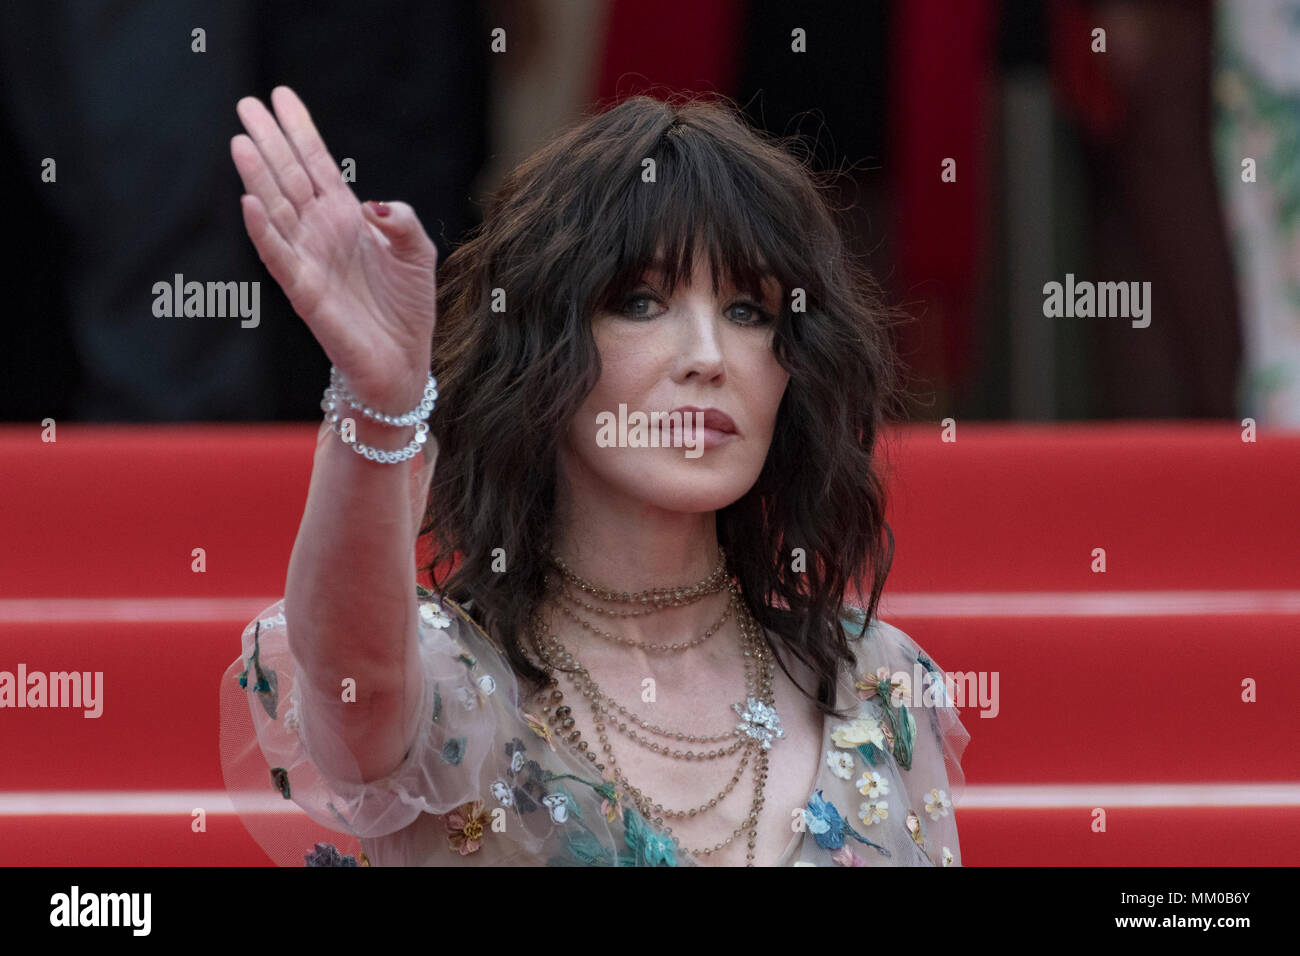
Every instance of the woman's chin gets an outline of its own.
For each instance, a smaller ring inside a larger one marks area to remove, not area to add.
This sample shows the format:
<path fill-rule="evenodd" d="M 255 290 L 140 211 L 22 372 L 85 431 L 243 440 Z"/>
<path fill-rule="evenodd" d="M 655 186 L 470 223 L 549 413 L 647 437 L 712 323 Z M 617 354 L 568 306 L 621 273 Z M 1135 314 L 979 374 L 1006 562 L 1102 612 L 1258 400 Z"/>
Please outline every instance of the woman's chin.
<path fill-rule="evenodd" d="M 745 495 L 754 484 L 757 475 L 737 475 L 734 470 L 716 471 L 691 466 L 691 462 L 649 468 L 637 478 L 637 496 L 656 507 L 666 510 L 691 513 L 721 510 Z"/>

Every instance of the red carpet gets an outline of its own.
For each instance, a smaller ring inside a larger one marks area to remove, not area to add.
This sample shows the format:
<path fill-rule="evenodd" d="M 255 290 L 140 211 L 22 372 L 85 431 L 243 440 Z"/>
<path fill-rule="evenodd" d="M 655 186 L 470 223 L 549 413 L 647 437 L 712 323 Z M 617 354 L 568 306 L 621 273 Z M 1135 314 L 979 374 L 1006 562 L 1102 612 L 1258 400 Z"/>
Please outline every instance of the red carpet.
<path fill-rule="evenodd" d="M 1266 433 L 1248 445 L 1231 426 L 963 426 L 956 444 L 939 443 L 932 428 L 908 427 L 894 451 L 890 519 L 899 547 L 880 616 L 907 630 L 946 670 L 998 673 L 997 717 L 981 718 L 977 699 L 962 711 L 973 740 L 966 753 L 967 795 L 956 807 L 966 865 L 1284 864 L 1300 838 L 1300 748 L 1295 747 L 1294 691 L 1300 663 L 1300 437 Z M 0 427 L 0 669 L 104 671 L 104 712 L 95 720 L 61 709 L 0 711 L 0 864 L 265 864 L 266 858 L 225 804 L 217 752 L 217 680 L 237 654 L 242 626 L 280 594 L 310 474 L 315 425 L 109 428 L 67 425 L 46 445 L 37 427 Z M 191 552 L 206 550 L 207 572 L 193 573 Z M 192 810 L 204 807 L 207 831 L 192 832 Z M 1094 808 L 1106 810 L 1106 832 L 1093 832 Z M 1255 703 L 1240 699 L 1247 678 L 1257 687 Z M 1096 573 L 1094 548 L 1105 551 L 1105 573 Z"/>

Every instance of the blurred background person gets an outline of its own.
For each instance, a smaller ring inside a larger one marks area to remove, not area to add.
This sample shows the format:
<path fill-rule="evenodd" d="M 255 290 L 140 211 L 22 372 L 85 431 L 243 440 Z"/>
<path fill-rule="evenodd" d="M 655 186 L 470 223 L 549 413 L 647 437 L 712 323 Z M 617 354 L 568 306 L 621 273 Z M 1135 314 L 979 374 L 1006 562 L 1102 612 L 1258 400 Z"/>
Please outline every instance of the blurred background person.
<path fill-rule="evenodd" d="M 3 77 L 3 135 L 19 170 L 17 208 L 34 237 L 5 253 L 18 306 L 8 325 L 1 418 L 69 418 L 91 421 L 280 420 L 319 416 L 319 384 L 329 373 L 325 357 L 243 237 L 237 203 L 240 185 L 224 148 L 238 123 L 231 105 L 246 94 L 289 83 L 313 103 L 317 121 L 342 155 L 356 161 L 355 189 L 365 198 L 404 198 L 425 212 L 435 242 L 444 254 L 477 217 L 472 188 L 487 156 L 488 60 L 485 8 L 471 0 L 386 0 L 360 5 L 301 0 L 143 3 L 55 0 L 0 6 L 0 73 Z M 187 281 L 260 281 L 260 316 L 256 327 L 241 328 L 237 318 L 153 315 L 154 283 L 171 283 L 177 273 Z M 56 181 L 40 181 L 45 158 L 55 160 Z M 229 116 L 229 126 L 211 124 L 213 116 Z"/>
<path fill-rule="evenodd" d="M 858 254 L 907 316 L 895 329 L 915 417 L 1028 420 L 1251 417 L 1274 424 L 1297 422 L 1295 174 L 1294 0 L 1212 3 L 1208 0 L 915 0 L 858 4 L 756 0 L 380 2 L 362 8 L 301 0 L 119 4 L 93 1 L 9 6 L 0 11 L 0 136 L 20 169 L 13 209 L 30 239 L 8 257 L 15 299 L 3 358 L 0 420 L 313 420 L 327 363 L 240 236 L 231 206 L 214 200 L 240 189 L 216 148 L 232 131 L 202 124 L 220 105 L 285 82 L 312 102 L 323 134 L 355 163 L 359 198 L 403 198 L 422 211 L 444 256 L 479 218 L 479 202 L 513 164 L 564 125 L 637 93 L 714 92 L 737 101 L 751 123 L 771 133 L 802 137 L 808 161 L 825 176 Z M 154 317 L 152 286 L 180 274 L 199 281 L 260 281 L 260 327 L 238 328 L 236 319 Z M 1095 282 L 1151 282 L 1152 322 L 1144 329 L 1115 318 L 1046 317 L 1043 285 L 1070 275 Z M 1240 183 L 1241 153 L 1261 154 L 1259 183 Z M 57 182 L 41 181 L 45 157 L 57 160 Z M 194 29 L 205 30 L 206 52 L 193 52 Z"/>

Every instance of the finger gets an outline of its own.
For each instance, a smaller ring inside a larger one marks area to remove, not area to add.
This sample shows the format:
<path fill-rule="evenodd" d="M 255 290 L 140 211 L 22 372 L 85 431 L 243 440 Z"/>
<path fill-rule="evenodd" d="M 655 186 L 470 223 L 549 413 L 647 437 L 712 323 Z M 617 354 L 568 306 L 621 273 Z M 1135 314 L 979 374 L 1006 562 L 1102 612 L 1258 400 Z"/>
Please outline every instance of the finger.
<path fill-rule="evenodd" d="M 287 86 L 279 86 L 272 90 L 271 98 L 277 118 L 291 145 L 312 180 L 318 195 L 329 195 L 338 193 L 344 188 L 340 169 L 330 154 L 313 122 L 307 109 L 298 96 Z"/>
<path fill-rule="evenodd" d="M 279 186 L 282 193 L 292 204 L 299 214 L 315 195 L 314 185 L 291 148 L 278 124 L 260 101 L 251 96 L 242 98 L 237 104 L 237 113 Z"/>
<path fill-rule="evenodd" d="M 246 229 L 268 271 L 292 303 L 298 278 L 299 260 L 289 245 L 272 225 L 265 209 L 257 196 L 244 194 L 241 198 L 241 208 Z"/>
<path fill-rule="evenodd" d="M 395 254 L 405 261 L 432 265 L 436 262 L 437 254 L 436 248 L 427 235 L 412 207 L 404 202 L 394 201 L 383 203 L 369 202 L 362 204 L 366 220 L 378 228 L 389 241 Z M 379 216 L 379 210 L 385 207 L 389 210 L 387 215 Z"/>
<path fill-rule="evenodd" d="M 252 140 L 243 133 L 231 138 L 231 152 L 246 192 L 257 197 L 281 236 L 287 241 L 293 236 L 299 221 L 298 215 L 292 203 L 284 196 L 263 160 L 260 152 Z"/>

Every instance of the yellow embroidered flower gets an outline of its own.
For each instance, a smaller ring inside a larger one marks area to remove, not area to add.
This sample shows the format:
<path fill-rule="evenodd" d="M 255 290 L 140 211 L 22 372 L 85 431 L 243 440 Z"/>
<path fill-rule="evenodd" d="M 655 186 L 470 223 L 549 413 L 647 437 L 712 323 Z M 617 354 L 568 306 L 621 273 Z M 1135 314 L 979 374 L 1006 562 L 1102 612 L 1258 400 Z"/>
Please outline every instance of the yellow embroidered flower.
<path fill-rule="evenodd" d="M 865 715 L 860 715 L 849 723 L 839 725 L 832 730 L 832 739 L 836 746 L 845 749 L 854 749 L 860 745 L 871 743 L 877 746 L 883 746 L 884 736 L 879 722 L 876 718 Z"/>
<path fill-rule="evenodd" d="M 446 815 L 445 820 L 447 828 L 450 848 L 464 857 L 479 850 L 484 835 L 487 830 L 489 818 L 481 801 L 475 801 L 460 806 Z"/>
<path fill-rule="evenodd" d="M 859 792 L 866 796 L 873 798 L 885 795 L 889 792 L 889 783 L 887 779 L 883 778 L 875 771 L 865 771 L 856 782 Z"/>
<path fill-rule="evenodd" d="M 938 820 L 942 817 L 948 815 L 948 811 L 952 804 L 944 790 L 933 788 L 929 791 L 929 799 L 924 807 L 933 820 Z"/>
<path fill-rule="evenodd" d="M 954 856 L 952 852 L 948 847 L 944 846 L 942 849 L 942 865 L 946 867 L 953 865 Z"/>
<path fill-rule="evenodd" d="M 867 826 L 882 822 L 887 818 L 888 814 L 887 808 L 889 803 L 885 800 L 864 801 L 860 804 L 859 817 Z"/>

